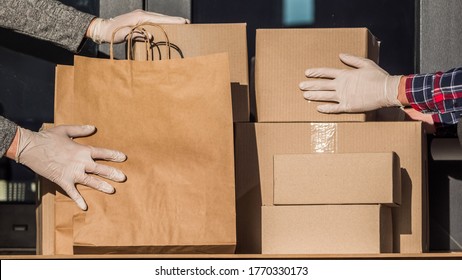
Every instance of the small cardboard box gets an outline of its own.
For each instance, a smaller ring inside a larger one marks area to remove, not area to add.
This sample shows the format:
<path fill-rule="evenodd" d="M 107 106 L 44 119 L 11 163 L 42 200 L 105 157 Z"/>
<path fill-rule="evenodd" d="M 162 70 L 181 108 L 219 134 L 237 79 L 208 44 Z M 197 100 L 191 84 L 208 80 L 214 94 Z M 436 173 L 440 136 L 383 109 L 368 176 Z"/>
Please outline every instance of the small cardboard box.
<path fill-rule="evenodd" d="M 394 152 L 399 156 L 401 165 L 401 182 L 402 190 L 400 207 L 393 208 L 394 238 L 394 252 L 407 253 L 420 253 L 428 251 L 428 225 L 426 157 L 426 144 L 421 122 L 354 122 L 350 123 L 247 123 L 235 124 L 236 184 L 236 195 L 239 199 L 255 187 L 260 187 L 262 205 L 269 206 L 274 205 L 273 200 L 274 196 L 273 189 L 274 185 L 273 160 L 274 155 L 280 154 L 343 153 L 363 153 Z"/>
<path fill-rule="evenodd" d="M 339 68 L 345 69 L 350 68 L 339 60 L 339 53 L 347 53 L 358 56 L 367 57 L 377 62 L 379 55 L 379 44 L 375 37 L 365 28 L 347 28 L 329 29 L 257 29 L 256 43 L 255 87 L 256 95 L 256 113 L 258 122 L 344 122 L 374 120 L 374 113 L 342 114 L 321 114 L 315 108 L 322 102 L 310 102 L 304 99 L 303 92 L 298 88 L 299 83 L 307 79 L 304 74 L 306 69 L 322 67 Z"/>
<path fill-rule="evenodd" d="M 333 204 L 384 204 L 390 206 L 395 206 L 401 204 L 401 174 L 399 158 L 395 153 L 390 152 L 386 153 L 357 153 L 335 154 L 312 154 L 274 155 L 274 205 L 284 205 Z"/>
<path fill-rule="evenodd" d="M 250 112 L 248 60 L 247 46 L 246 23 L 234 23 L 232 24 L 198 24 L 176 25 L 162 25 L 168 36 L 169 40 L 172 45 L 171 52 L 172 58 L 181 58 L 180 53 L 185 57 L 191 57 L 200 56 L 218 53 L 228 53 L 230 66 L 231 93 L 233 109 L 233 118 L 234 122 L 249 122 Z M 144 42 L 139 42 L 135 44 L 134 56 L 136 60 L 146 60 L 146 48 Z M 143 26 L 144 29 L 153 35 L 156 41 L 164 41 L 166 37 L 162 34 L 160 29 L 152 26 Z M 162 59 L 168 58 L 165 46 L 159 46 L 159 49 L 154 48 L 147 54 L 154 55 L 155 60 L 159 60 L 158 51 L 162 53 Z"/>
<path fill-rule="evenodd" d="M 306 206 L 262 206 L 262 254 L 367 254 L 390 253 L 393 248 L 393 242 L 391 208 L 378 205 L 310 205 Z"/>

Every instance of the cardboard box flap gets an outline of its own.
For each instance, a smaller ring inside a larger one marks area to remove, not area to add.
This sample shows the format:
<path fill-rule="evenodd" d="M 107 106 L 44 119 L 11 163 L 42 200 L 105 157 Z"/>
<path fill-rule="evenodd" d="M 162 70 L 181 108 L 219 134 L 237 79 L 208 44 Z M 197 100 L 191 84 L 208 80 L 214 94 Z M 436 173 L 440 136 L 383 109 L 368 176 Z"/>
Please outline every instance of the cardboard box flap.
<path fill-rule="evenodd" d="M 392 152 L 386 153 L 355 153 L 333 154 L 302 154 L 274 155 L 274 205 L 302 204 L 385 204 L 389 206 L 395 206 L 401 203 L 401 173 L 398 155 Z"/>

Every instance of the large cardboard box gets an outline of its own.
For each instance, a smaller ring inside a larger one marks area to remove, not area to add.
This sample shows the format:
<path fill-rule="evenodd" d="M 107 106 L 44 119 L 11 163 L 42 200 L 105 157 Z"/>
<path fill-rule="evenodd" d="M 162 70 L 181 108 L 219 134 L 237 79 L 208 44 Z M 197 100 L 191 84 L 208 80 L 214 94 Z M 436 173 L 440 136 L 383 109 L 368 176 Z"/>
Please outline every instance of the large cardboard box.
<path fill-rule="evenodd" d="M 339 204 L 384 204 L 390 206 L 395 206 L 401 204 L 401 174 L 399 158 L 395 153 L 357 153 L 335 154 L 314 154 L 274 155 L 274 205 L 284 205 Z"/>
<path fill-rule="evenodd" d="M 261 188 L 261 205 L 269 206 L 273 205 L 273 189 L 274 185 L 273 160 L 274 155 L 281 154 L 336 153 L 361 153 L 394 152 L 399 156 L 402 170 L 401 177 L 402 194 L 400 207 L 393 209 L 394 237 L 394 252 L 409 253 L 419 253 L 428 251 L 428 226 L 426 158 L 426 145 L 421 122 L 357 122 L 355 123 L 257 123 L 235 124 L 236 181 L 236 194 L 238 198 L 243 197 L 256 186 Z"/>
<path fill-rule="evenodd" d="M 250 113 L 248 61 L 246 28 L 246 23 L 234 23 L 232 24 L 198 24 L 176 25 L 162 25 L 168 36 L 169 40 L 172 45 L 171 52 L 172 58 L 181 58 L 180 52 L 185 57 L 192 57 L 227 52 L 229 57 L 230 69 L 231 90 L 233 110 L 233 120 L 236 122 L 245 122 L 249 121 Z M 136 60 L 146 60 L 146 47 L 144 42 L 139 42 L 135 44 L 134 56 Z M 143 26 L 143 28 L 154 36 L 155 42 L 163 41 L 165 44 L 165 38 L 160 29 L 152 26 Z M 157 54 L 160 50 L 163 59 L 167 58 L 166 46 L 159 46 L 158 49 L 154 47 L 148 53 L 150 60 L 154 54 L 154 59 L 159 59 Z"/>
<path fill-rule="evenodd" d="M 346 53 L 371 59 L 377 62 L 379 55 L 379 44 L 375 37 L 365 28 L 340 28 L 336 29 L 257 29 L 256 43 L 255 85 L 256 97 L 256 113 L 258 122 L 337 122 L 374 120 L 374 113 L 342 114 L 321 114 L 315 108 L 322 103 L 306 101 L 303 97 L 303 93 L 298 86 L 300 82 L 306 80 L 304 73 L 307 68 L 327 67 L 340 68 L 349 68 L 339 60 L 338 53 Z"/>
<path fill-rule="evenodd" d="M 393 242 L 391 208 L 378 205 L 307 205 L 303 206 L 262 206 L 262 254 L 367 254 L 390 253 L 393 249 Z"/>

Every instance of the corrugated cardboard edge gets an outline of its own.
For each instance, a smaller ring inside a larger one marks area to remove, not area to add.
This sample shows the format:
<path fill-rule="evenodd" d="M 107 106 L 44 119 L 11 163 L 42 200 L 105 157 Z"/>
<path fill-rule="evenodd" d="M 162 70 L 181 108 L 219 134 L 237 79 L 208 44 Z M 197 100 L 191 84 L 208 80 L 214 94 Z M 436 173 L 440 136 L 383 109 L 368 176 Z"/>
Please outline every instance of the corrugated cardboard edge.
<path fill-rule="evenodd" d="M 54 216 L 55 218 L 54 210 L 55 192 L 58 186 L 46 179 L 40 176 L 38 184 L 39 188 L 39 192 L 38 203 L 36 212 L 37 234 L 37 255 L 55 255 L 55 249 L 54 245 L 55 241 L 54 229 L 55 225 Z M 48 123 L 42 125 L 40 130 L 49 129 L 55 125 Z"/>

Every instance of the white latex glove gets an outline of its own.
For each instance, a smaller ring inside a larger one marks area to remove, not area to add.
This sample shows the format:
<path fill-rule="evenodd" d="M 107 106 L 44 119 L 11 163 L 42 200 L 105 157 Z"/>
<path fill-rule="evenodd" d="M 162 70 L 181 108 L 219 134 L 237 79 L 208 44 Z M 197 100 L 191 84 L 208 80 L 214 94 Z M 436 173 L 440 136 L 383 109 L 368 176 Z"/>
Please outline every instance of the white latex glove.
<path fill-rule="evenodd" d="M 34 132 L 23 128 L 19 128 L 19 139 L 18 148 L 16 154 L 16 161 L 27 166 L 35 172 L 40 175 L 59 185 L 77 204 L 83 210 L 87 210 L 87 205 L 75 186 L 76 183 L 88 186 L 106 193 L 114 193 L 114 188 L 106 182 L 94 176 L 90 176 L 88 172 L 118 182 L 123 182 L 127 177 L 119 170 L 109 166 L 96 163 L 93 159 L 100 159 L 117 162 L 123 162 L 127 157 L 122 153 L 117 151 L 82 145 L 73 141 L 72 137 L 83 137 L 91 135 L 95 132 L 95 126 L 86 126 L 59 126 L 38 132 Z"/>
<path fill-rule="evenodd" d="M 358 112 L 364 112 L 384 107 L 403 106 L 397 99 L 398 93 L 398 87 L 401 76 L 391 76 L 372 61 L 368 59 L 344 54 L 339 54 L 340 60 L 344 63 L 357 69 L 312 68 L 305 71 L 306 78 L 324 78 L 301 82 L 299 85 L 300 89 L 304 91 L 304 98 L 309 100 L 318 101 L 326 101 L 337 102 L 337 104 L 318 105 L 317 110 L 323 113 Z"/>
<path fill-rule="evenodd" d="M 120 15 L 114 18 L 108 19 L 97 18 L 93 20 L 88 28 L 87 35 L 95 42 L 99 44 L 104 43 L 108 43 L 111 41 L 113 32 L 118 28 L 124 26 L 132 26 L 146 22 L 160 24 L 184 24 L 189 23 L 190 20 L 179 17 L 173 17 L 161 14 L 151 12 L 147 12 L 139 9 L 125 14 Z M 124 41 L 132 28 L 128 27 L 127 28 L 123 28 L 117 32 L 113 43 L 120 43 Z"/>

